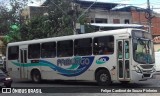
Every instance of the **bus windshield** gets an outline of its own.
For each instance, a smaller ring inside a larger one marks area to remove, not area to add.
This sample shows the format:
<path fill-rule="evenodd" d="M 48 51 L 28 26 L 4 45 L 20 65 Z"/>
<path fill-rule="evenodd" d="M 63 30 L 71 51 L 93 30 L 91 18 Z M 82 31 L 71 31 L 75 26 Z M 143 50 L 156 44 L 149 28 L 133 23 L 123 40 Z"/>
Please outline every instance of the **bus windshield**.
<path fill-rule="evenodd" d="M 139 63 L 142 64 L 151 64 L 155 63 L 154 56 L 153 43 L 150 38 L 144 37 L 146 38 L 142 37 L 140 38 L 133 38 L 133 52 L 134 60 Z"/>

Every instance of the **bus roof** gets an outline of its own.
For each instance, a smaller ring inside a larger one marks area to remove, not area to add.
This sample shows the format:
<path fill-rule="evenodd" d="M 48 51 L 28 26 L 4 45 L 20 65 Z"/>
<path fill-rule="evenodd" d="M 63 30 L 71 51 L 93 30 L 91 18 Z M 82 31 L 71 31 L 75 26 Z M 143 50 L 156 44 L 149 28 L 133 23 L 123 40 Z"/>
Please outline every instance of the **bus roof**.
<path fill-rule="evenodd" d="M 90 33 L 83 34 L 71 35 L 68 36 L 54 37 L 49 38 L 37 39 L 25 41 L 22 41 L 18 42 L 8 43 L 8 46 L 23 45 L 31 44 L 38 43 L 48 42 L 55 41 L 57 41 L 70 40 L 84 38 L 94 37 L 108 35 L 112 35 L 121 34 L 130 33 L 133 28 L 129 28 L 125 29 L 121 29 L 106 31 L 101 31 Z M 134 29 L 137 30 L 141 30 L 139 29 Z"/>
<path fill-rule="evenodd" d="M 143 25 L 135 24 L 113 24 L 99 23 L 90 23 L 90 25 L 100 27 L 105 27 L 118 28 L 143 28 L 144 26 Z"/>

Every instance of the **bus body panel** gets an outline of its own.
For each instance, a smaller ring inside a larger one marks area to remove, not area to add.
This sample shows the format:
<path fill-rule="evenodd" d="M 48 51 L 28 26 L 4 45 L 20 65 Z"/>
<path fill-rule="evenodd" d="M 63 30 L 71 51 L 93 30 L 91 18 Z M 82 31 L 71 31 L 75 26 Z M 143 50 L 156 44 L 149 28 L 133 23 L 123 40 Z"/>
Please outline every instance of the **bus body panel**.
<path fill-rule="evenodd" d="M 137 73 L 135 70 L 135 66 L 139 65 L 138 66 L 142 69 L 141 65 L 134 61 L 132 54 L 133 54 L 132 38 L 131 33 L 132 29 L 119 29 L 121 30 L 117 30 L 100 32 L 86 34 L 76 35 L 67 36 L 51 38 L 42 39 L 26 41 L 19 42 L 13 43 L 9 43 L 7 47 L 7 56 L 5 57 L 8 57 L 8 53 L 9 49 L 8 48 L 12 46 L 19 46 L 19 59 L 15 60 L 8 60 L 8 58 L 6 58 L 7 68 L 9 75 L 15 78 L 24 79 L 31 79 L 31 71 L 34 69 L 38 69 L 40 72 L 42 80 L 43 79 L 51 80 L 55 79 L 70 80 L 95 80 L 95 76 L 97 68 L 104 68 L 108 70 L 110 74 L 111 78 L 111 80 L 116 82 L 125 81 L 137 81 L 145 79 L 151 78 L 153 74 L 151 74 L 149 78 L 144 78 L 142 73 Z M 28 50 L 29 52 L 28 45 L 31 44 L 35 44 L 39 43 L 41 44 L 45 42 L 53 42 L 53 41 L 57 43 L 58 41 L 71 40 L 75 41 L 77 39 L 91 38 L 93 39 L 102 36 L 113 36 L 114 38 L 114 53 L 105 55 L 97 55 L 91 54 L 93 55 L 79 56 L 62 57 L 48 58 L 38 58 L 32 59 L 26 58 L 27 60 L 24 59 L 25 55 L 28 57 Z M 124 56 L 128 56 L 130 58 L 124 59 L 125 58 L 119 59 L 118 56 L 118 49 L 118 42 L 122 42 L 123 44 L 123 48 L 127 48 L 128 52 L 126 55 L 125 51 L 123 52 Z M 118 64 L 122 61 L 123 62 L 122 67 L 123 65 L 122 71 L 120 71 L 121 65 Z M 128 44 L 126 47 L 125 45 L 127 40 Z M 130 63 L 127 65 L 126 61 Z M 151 68 L 147 70 L 152 70 L 152 68 Z M 128 70 L 125 69 L 128 68 Z M 138 30 L 140 29 L 135 29 Z M 128 72 L 127 74 L 125 73 Z"/>

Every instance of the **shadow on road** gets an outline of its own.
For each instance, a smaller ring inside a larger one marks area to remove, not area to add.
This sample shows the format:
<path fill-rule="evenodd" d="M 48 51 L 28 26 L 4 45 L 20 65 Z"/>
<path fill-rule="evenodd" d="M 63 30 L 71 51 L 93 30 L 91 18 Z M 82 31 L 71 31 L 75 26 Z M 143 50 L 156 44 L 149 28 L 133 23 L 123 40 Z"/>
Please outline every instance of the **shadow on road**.
<path fill-rule="evenodd" d="M 44 80 L 39 84 L 44 85 L 60 85 L 64 86 L 62 85 L 66 86 L 67 84 L 68 88 L 70 86 L 85 87 L 99 87 L 96 82 L 85 81 L 71 80 Z M 152 85 L 152 84 L 145 82 L 140 82 L 136 83 L 129 83 L 125 84 L 119 83 L 113 83 L 107 87 L 112 88 L 144 88 Z M 21 84 L 32 84 L 34 86 L 35 84 L 35 86 L 38 84 L 31 82 L 33 81 L 23 81 L 25 80 L 21 81 L 20 80 L 18 81 L 14 81 L 15 85 L 16 83 Z"/>

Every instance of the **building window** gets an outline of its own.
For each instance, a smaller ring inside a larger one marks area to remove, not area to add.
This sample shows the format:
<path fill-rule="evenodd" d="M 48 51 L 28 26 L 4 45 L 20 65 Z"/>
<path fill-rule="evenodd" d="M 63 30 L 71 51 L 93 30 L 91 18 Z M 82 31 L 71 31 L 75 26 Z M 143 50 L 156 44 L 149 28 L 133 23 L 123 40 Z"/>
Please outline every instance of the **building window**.
<path fill-rule="evenodd" d="M 125 19 L 124 22 L 125 24 L 129 24 L 130 23 L 128 19 Z"/>
<path fill-rule="evenodd" d="M 73 40 L 68 40 L 64 41 L 58 41 L 57 46 L 57 56 L 60 57 L 64 57 L 73 56 Z"/>
<path fill-rule="evenodd" d="M 41 57 L 44 58 L 52 58 L 56 56 L 56 43 L 54 42 L 45 42 L 47 43 L 42 43 L 41 48 Z"/>
<path fill-rule="evenodd" d="M 113 23 L 116 24 L 120 24 L 120 19 L 113 19 Z"/>
<path fill-rule="evenodd" d="M 40 58 L 40 44 L 30 44 L 28 47 L 28 57 L 29 59 Z"/>
<path fill-rule="evenodd" d="M 90 38 L 86 38 L 82 39 L 76 39 L 74 43 L 74 55 L 77 56 L 81 56 L 92 55 L 92 45 L 91 47 L 92 43 L 92 39 Z"/>
<path fill-rule="evenodd" d="M 94 20 L 91 20 L 91 23 L 94 23 Z"/>
<path fill-rule="evenodd" d="M 95 23 L 107 23 L 107 19 L 101 18 L 95 18 Z"/>
<path fill-rule="evenodd" d="M 19 47 L 17 46 L 12 46 L 8 48 L 8 60 L 15 60 L 19 58 Z"/>

